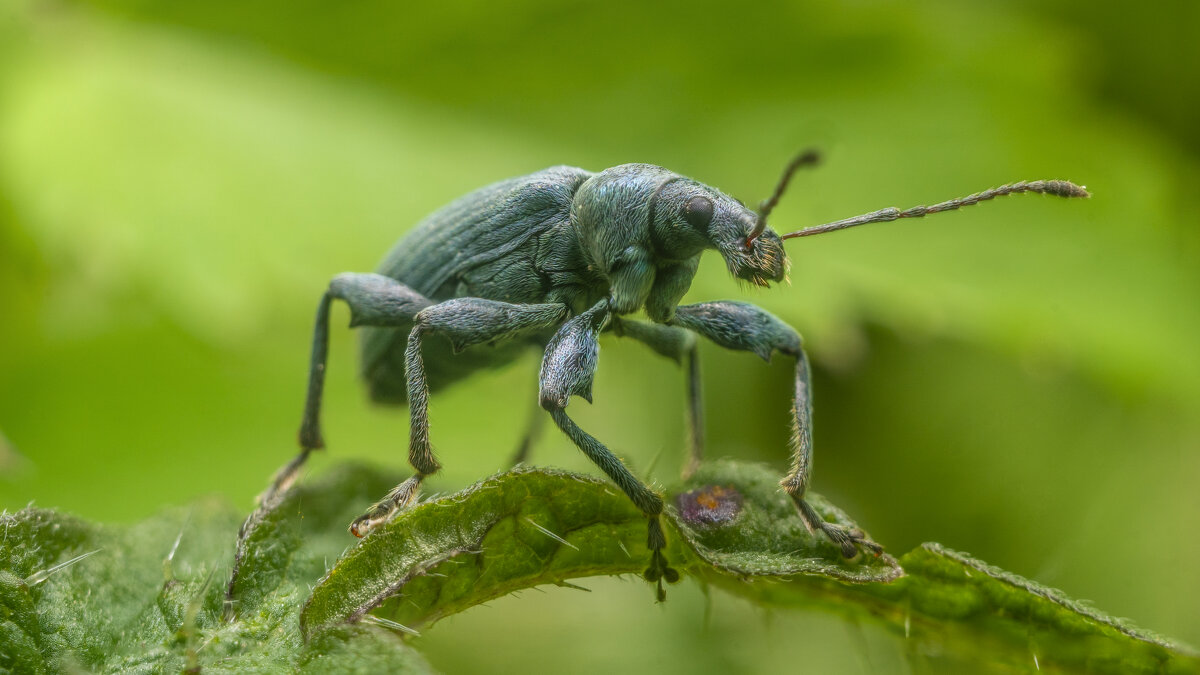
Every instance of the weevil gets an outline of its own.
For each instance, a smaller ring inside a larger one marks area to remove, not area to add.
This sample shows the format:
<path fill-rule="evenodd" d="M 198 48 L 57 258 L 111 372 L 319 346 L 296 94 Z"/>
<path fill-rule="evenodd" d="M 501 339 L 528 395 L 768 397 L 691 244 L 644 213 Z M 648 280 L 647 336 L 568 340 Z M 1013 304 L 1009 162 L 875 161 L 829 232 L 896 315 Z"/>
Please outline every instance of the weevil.
<path fill-rule="evenodd" d="M 662 582 L 680 578 L 664 556 L 663 501 L 599 440 L 579 427 L 566 412 L 572 395 L 591 401 L 601 333 L 607 331 L 642 342 L 655 351 L 687 365 L 691 444 L 687 473 L 699 463 L 703 451 L 696 337 L 768 359 L 777 351 L 794 362 L 790 469 L 780 483 L 808 530 L 829 537 L 846 557 L 883 550 L 863 532 L 824 521 L 805 499 L 812 470 L 812 401 L 809 363 L 798 332 L 768 312 L 746 302 L 720 301 L 681 305 L 705 250 L 717 250 L 734 279 L 764 287 L 786 280 L 789 264 L 783 241 L 870 223 L 925 216 L 1010 194 L 1032 192 L 1065 197 L 1088 197 L 1084 187 L 1058 180 L 1013 183 L 942 203 L 903 210 L 892 208 L 780 235 L 768 226 L 768 218 L 797 169 L 818 161 L 812 151 L 798 155 L 786 168 L 771 197 L 754 210 L 714 188 L 664 168 L 647 164 L 624 164 L 597 173 L 564 165 L 485 186 L 436 211 L 396 244 L 376 273 L 344 273 L 335 277 L 317 305 L 306 402 L 299 434 L 301 453 L 278 473 L 267 495 L 285 491 L 312 450 L 324 447 L 319 423 L 332 302 L 339 299 L 349 305 L 352 327 L 361 327 L 361 370 L 373 401 L 410 407 L 409 461 L 415 472 L 349 526 L 359 538 L 415 501 L 423 480 L 441 469 L 430 442 L 429 394 L 482 369 L 506 364 L 534 346 L 543 351 L 537 402 L 555 423 L 647 516 L 650 559 L 644 574 L 663 598 Z M 643 310 L 650 321 L 626 318 Z"/>

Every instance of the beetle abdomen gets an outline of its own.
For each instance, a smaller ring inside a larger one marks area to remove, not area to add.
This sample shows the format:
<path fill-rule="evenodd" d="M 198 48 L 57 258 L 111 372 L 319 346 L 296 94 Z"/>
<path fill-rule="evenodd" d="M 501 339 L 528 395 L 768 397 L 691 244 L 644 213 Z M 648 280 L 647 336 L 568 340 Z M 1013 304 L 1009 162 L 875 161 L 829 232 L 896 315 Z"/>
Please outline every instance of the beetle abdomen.
<path fill-rule="evenodd" d="M 540 269 L 542 260 L 578 259 L 572 252 L 544 251 L 538 237 L 554 227 L 569 225 L 571 202 L 577 188 L 593 174 L 578 168 L 559 166 L 484 187 L 459 199 L 432 214 L 395 245 L 377 272 L 400 281 L 427 298 L 440 301 L 458 297 L 477 297 L 513 303 L 551 302 L 556 281 Z M 369 327 L 362 329 L 362 371 L 373 401 L 402 404 L 407 400 L 404 372 L 404 352 L 411 325 L 385 328 Z M 431 391 L 443 387 L 480 369 L 498 367 L 513 360 L 537 339 L 517 340 L 498 345 L 481 345 L 453 354 L 446 340 L 434 336 L 423 344 L 426 374 Z M 555 238 L 559 246 L 578 248 L 572 237 Z"/>

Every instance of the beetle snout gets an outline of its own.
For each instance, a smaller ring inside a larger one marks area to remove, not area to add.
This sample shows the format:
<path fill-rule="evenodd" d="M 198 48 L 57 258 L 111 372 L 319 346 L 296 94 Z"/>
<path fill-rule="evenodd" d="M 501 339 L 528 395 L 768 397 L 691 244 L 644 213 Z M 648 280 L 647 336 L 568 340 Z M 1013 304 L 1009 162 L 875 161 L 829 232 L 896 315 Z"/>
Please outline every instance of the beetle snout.
<path fill-rule="evenodd" d="M 767 230 L 750 245 L 755 249 L 752 253 L 764 275 L 773 282 L 782 282 L 786 277 L 788 269 L 788 259 L 783 247 L 783 241 L 775 231 Z"/>
<path fill-rule="evenodd" d="M 738 278 L 765 287 L 772 282 L 781 282 L 787 277 L 788 261 L 781 238 L 773 231 L 768 229 L 750 243 L 743 239 L 730 248 L 725 256 L 731 273 Z"/>

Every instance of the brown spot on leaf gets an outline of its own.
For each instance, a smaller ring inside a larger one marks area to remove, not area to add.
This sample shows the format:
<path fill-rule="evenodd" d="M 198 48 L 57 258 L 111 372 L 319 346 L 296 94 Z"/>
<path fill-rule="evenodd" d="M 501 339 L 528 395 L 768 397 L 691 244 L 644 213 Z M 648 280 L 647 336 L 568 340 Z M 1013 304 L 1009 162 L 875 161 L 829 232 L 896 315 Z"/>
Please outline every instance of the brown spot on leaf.
<path fill-rule="evenodd" d="M 681 519 L 686 523 L 693 526 L 709 526 L 726 524 L 736 519 L 740 512 L 742 504 L 742 495 L 732 486 L 713 486 L 702 487 L 676 496 L 676 503 Z"/>

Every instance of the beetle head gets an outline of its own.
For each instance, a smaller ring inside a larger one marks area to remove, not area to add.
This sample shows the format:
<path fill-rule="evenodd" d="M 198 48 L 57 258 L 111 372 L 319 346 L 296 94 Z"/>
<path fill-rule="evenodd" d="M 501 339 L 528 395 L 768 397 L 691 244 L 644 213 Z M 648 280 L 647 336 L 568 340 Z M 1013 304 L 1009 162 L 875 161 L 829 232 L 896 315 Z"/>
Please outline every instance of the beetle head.
<path fill-rule="evenodd" d="M 764 229 L 752 238 L 761 218 L 740 202 L 711 187 L 683 177 L 676 177 L 659 186 L 652 200 L 651 214 L 655 249 L 663 256 L 682 258 L 693 255 L 706 248 L 715 248 L 722 256 L 730 273 L 737 278 L 761 286 L 785 280 L 788 268 L 788 259 L 779 236 L 773 230 Z"/>
<path fill-rule="evenodd" d="M 929 206 L 920 206 L 905 210 L 890 208 L 780 235 L 767 226 L 768 217 L 785 191 L 792 176 L 799 168 L 816 164 L 820 158 L 814 150 L 808 150 L 797 155 L 786 167 L 771 197 L 761 203 L 757 212 L 752 211 L 739 201 L 701 183 L 667 172 L 648 201 L 649 220 L 652 225 L 652 241 L 660 257 L 680 259 L 696 255 L 704 248 L 715 248 L 721 253 L 731 274 L 737 278 L 763 287 L 786 278 L 789 262 L 783 247 L 783 239 L 813 235 L 870 223 L 922 217 L 929 214 L 958 209 L 1001 196 L 1030 192 L 1072 198 L 1089 197 L 1085 188 L 1064 180 L 1021 181 Z"/>
<path fill-rule="evenodd" d="M 758 213 L 747 209 L 744 204 L 706 186 L 686 180 L 681 181 L 693 188 L 693 193 L 675 197 L 674 202 L 682 203 L 680 219 L 696 230 L 705 230 L 709 244 L 720 252 L 731 274 L 737 278 L 763 287 L 786 278 L 789 262 L 780 236 L 767 226 L 767 217 L 778 202 L 797 168 L 814 164 L 818 161 L 817 152 L 810 150 L 797 155 L 787 166 L 771 197 L 761 203 Z M 656 197 L 671 185 L 670 181 L 659 187 Z"/>

